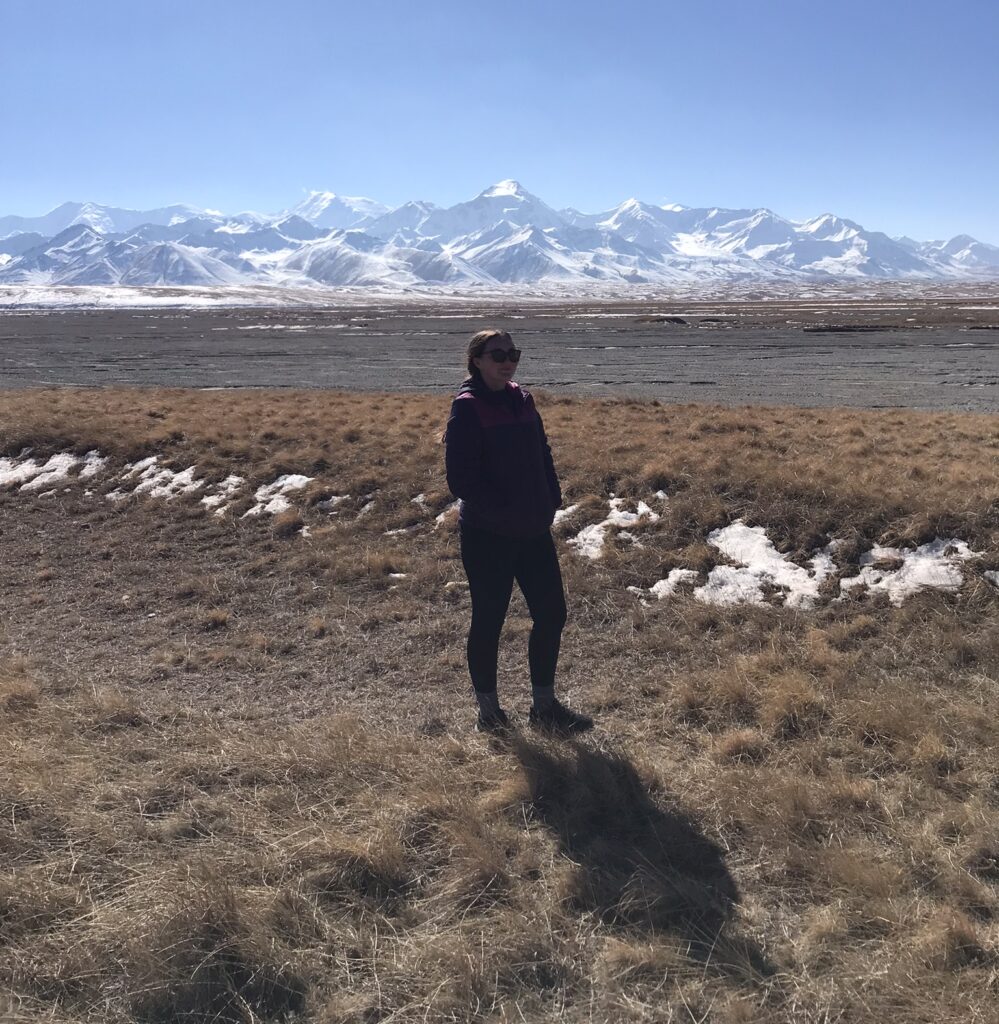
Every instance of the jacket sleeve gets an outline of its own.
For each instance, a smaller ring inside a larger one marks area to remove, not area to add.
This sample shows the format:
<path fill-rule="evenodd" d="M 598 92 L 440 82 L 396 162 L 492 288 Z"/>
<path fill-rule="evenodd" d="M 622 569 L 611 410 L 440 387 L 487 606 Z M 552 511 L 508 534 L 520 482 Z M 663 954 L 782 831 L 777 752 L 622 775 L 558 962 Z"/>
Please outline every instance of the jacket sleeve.
<path fill-rule="evenodd" d="M 469 400 L 456 400 L 452 404 L 445 435 L 445 452 L 446 476 L 449 489 L 455 497 L 480 505 L 502 506 L 508 503 L 500 489 L 488 476 L 483 456 L 483 431 L 477 415 Z"/>
<path fill-rule="evenodd" d="M 555 509 L 559 509 L 562 505 L 563 500 L 560 483 L 555 468 L 551 450 L 540 414 L 538 412 L 538 422 L 542 445 L 542 451 L 546 474 Z"/>

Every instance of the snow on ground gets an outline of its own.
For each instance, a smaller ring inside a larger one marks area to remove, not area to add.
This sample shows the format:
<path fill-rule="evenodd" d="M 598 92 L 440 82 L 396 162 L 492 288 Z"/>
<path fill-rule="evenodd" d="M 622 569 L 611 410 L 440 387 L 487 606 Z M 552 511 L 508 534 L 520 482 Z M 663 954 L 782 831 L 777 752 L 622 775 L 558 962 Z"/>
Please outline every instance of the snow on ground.
<path fill-rule="evenodd" d="M 643 604 L 650 603 L 644 599 L 644 594 L 649 593 L 658 600 L 662 600 L 674 594 L 678 586 L 682 583 L 696 581 L 700 575 L 696 570 L 678 568 L 670 571 L 667 577 L 658 581 L 646 590 L 638 587 L 628 586 L 628 591 L 639 595 Z"/>
<path fill-rule="evenodd" d="M 149 465 L 141 475 L 141 481 L 134 489 L 133 494 L 147 494 L 151 497 L 162 498 L 170 500 L 181 494 L 191 493 L 204 485 L 204 480 L 196 480 L 194 475 L 196 467 L 192 466 L 184 470 L 176 472 L 167 468 L 158 468 Z"/>
<path fill-rule="evenodd" d="M 434 528 L 436 529 L 444 523 L 451 512 L 459 507 L 460 503 L 459 501 L 454 501 L 435 517 L 435 524 Z"/>
<path fill-rule="evenodd" d="M 71 470 L 82 463 L 82 468 L 78 475 L 80 479 L 86 479 L 100 471 L 107 460 L 94 451 L 89 452 L 82 458 L 69 453 L 58 453 L 52 456 L 44 463 L 39 463 L 35 460 L 27 457 L 28 451 L 16 458 L 0 458 L 0 487 L 21 484 L 20 489 L 27 491 L 40 490 L 50 485 L 67 479 Z"/>
<path fill-rule="evenodd" d="M 32 459 L 19 461 L 3 457 L 0 461 L 0 486 L 9 486 L 13 484 L 22 484 L 37 475 L 41 470 L 41 466 Z"/>
<path fill-rule="evenodd" d="M 763 603 L 763 584 L 768 583 L 786 591 L 785 602 L 789 608 L 812 608 L 818 599 L 820 585 L 837 570 L 831 555 L 839 545 L 833 540 L 810 559 L 810 569 L 805 569 L 778 552 L 762 527 L 749 527 L 740 519 L 728 526 L 714 531 L 708 535 L 707 542 L 740 566 L 718 566 L 710 571 L 706 585 L 693 592 L 696 598 L 707 603 L 730 604 L 743 602 Z"/>
<path fill-rule="evenodd" d="M 859 561 L 862 569 L 859 575 L 841 580 L 841 599 L 850 589 L 866 585 L 869 591 L 887 593 L 892 605 L 900 606 L 905 598 L 927 587 L 952 591 L 959 589 L 964 579 L 959 563 L 980 556 L 982 552 L 972 552 L 964 541 L 938 538 L 911 550 L 877 546 L 862 555 Z M 886 568 L 878 567 L 877 563 L 887 561 L 899 564 Z"/>
<path fill-rule="evenodd" d="M 592 560 L 602 556 L 606 531 L 613 526 L 629 527 L 636 524 L 643 519 L 648 523 L 655 523 L 660 517 L 643 501 L 637 501 L 637 511 L 631 512 L 623 510 L 624 499 L 611 496 L 609 500 L 610 512 L 606 518 L 600 522 L 586 526 L 574 537 L 569 539 L 567 543 L 576 549 L 579 554 Z"/>
<path fill-rule="evenodd" d="M 349 500 L 350 495 L 332 495 L 328 498 L 322 500 L 317 503 L 316 508 L 327 513 L 331 516 L 339 514 L 337 506 Z"/>
<path fill-rule="evenodd" d="M 103 471 L 109 460 L 106 456 L 102 456 L 98 451 L 93 450 L 86 453 L 83 458 L 84 464 L 78 475 L 80 480 L 84 480 L 94 476 Z"/>
<path fill-rule="evenodd" d="M 813 553 L 804 567 L 778 552 L 762 526 L 749 527 L 741 519 L 708 534 L 707 541 L 736 565 L 716 565 L 702 585 L 691 590 L 696 600 L 713 604 L 764 603 L 766 585 L 777 589 L 787 607 L 806 610 L 815 606 L 820 597 L 820 588 L 846 566 L 838 566 L 833 555 L 845 542 L 835 539 Z M 963 540 L 938 538 L 914 549 L 876 546 L 859 557 L 860 573 L 839 580 L 839 601 L 858 588 L 886 593 L 894 606 L 925 587 L 954 591 L 963 584 L 962 563 L 981 556 Z M 103 496 L 109 500 L 123 500 L 133 495 L 169 500 L 204 489 L 200 503 L 219 517 L 229 509 L 247 480 L 235 474 L 211 485 L 196 477 L 196 466 L 176 471 L 160 465 L 158 454 L 125 465 L 116 477 L 109 474 L 106 483 L 120 485 Z M 41 462 L 27 448 L 17 456 L 0 458 L 0 488 L 50 495 L 57 493 L 48 485 L 71 480 L 91 480 L 106 471 L 110 459 L 94 449 L 79 457 L 70 452 L 58 453 Z M 607 531 L 611 528 L 655 524 L 661 517 L 644 501 L 636 500 L 632 511 L 625 508 L 625 499 L 610 495 L 608 516 L 583 528 L 566 542 L 581 557 L 592 561 L 602 556 Z M 288 495 L 306 487 L 314 478 L 299 474 L 285 474 L 254 491 L 255 504 L 242 517 L 276 514 L 292 507 Z M 683 583 L 696 583 L 701 575 L 692 569 L 676 568 L 647 588 L 627 587 L 646 605 L 646 595 L 661 601 L 674 595 Z M 331 495 L 314 508 L 333 516 L 350 495 Z M 431 528 L 437 530 L 460 504 L 456 500 L 434 517 Z M 429 518 L 433 511 L 424 493 L 410 499 Z M 362 518 L 374 508 L 374 494 L 367 494 L 356 518 Z M 580 506 L 572 505 L 555 513 L 556 525 L 574 514 Z M 419 524 L 387 531 L 385 535 L 411 534 L 423 528 Z M 986 570 L 981 575 L 999 590 L 999 570 Z M 618 533 L 642 546 L 625 528 Z M 669 500 L 662 490 L 652 497 L 659 501 Z M 85 489 L 84 496 L 93 497 L 96 492 Z"/>
<path fill-rule="evenodd" d="M 286 474 L 279 477 L 271 484 L 263 485 L 257 489 L 254 495 L 257 504 L 250 508 L 242 517 L 257 516 L 265 513 L 272 514 L 277 514 L 290 508 L 291 504 L 286 496 L 288 492 L 304 488 L 314 478 L 298 474 Z"/>
<path fill-rule="evenodd" d="M 579 508 L 579 504 L 572 504 L 568 508 L 556 510 L 554 515 L 553 526 L 559 524 L 564 519 L 570 516 Z"/>
<path fill-rule="evenodd" d="M 71 454 L 67 453 L 59 453 L 49 458 L 45 464 L 39 467 L 37 473 L 21 486 L 22 491 L 40 490 L 56 482 L 64 480 L 68 477 L 70 469 L 77 465 L 80 460 Z"/>
<path fill-rule="evenodd" d="M 201 503 L 208 508 L 213 509 L 216 516 L 221 516 L 229 506 L 230 501 L 246 480 L 238 475 L 229 475 L 222 481 L 214 486 L 214 493 L 207 494 L 201 498 Z"/>
<path fill-rule="evenodd" d="M 729 526 L 712 532 L 706 540 L 739 565 L 718 566 L 711 570 L 706 583 L 693 591 L 693 596 L 704 603 L 727 605 L 746 603 L 764 604 L 764 584 L 781 588 L 787 608 L 812 609 L 820 599 L 820 586 L 838 571 L 832 554 L 845 542 L 835 539 L 811 556 L 809 570 L 798 565 L 777 551 L 762 527 L 749 527 L 739 520 Z M 908 597 L 925 588 L 957 590 L 964 580 L 959 563 L 979 556 L 963 540 L 938 538 L 913 550 L 877 546 L 860 556 L 861 574 L 840 580 L 840 601 L 852 589 L 865 586 L 869 592 L 886 592 L 893 605 L 898 606 Z M 628 590 L 643 597 L 648 592 L 661 600 L 672 595 L 679 584 L 696 579 L 698 575 L 690 570 L 674 569 L 667 577 L 646 590 L 631 586 Z M 984 572 L 985 578 L 999 587 L 999 572 Z"/>

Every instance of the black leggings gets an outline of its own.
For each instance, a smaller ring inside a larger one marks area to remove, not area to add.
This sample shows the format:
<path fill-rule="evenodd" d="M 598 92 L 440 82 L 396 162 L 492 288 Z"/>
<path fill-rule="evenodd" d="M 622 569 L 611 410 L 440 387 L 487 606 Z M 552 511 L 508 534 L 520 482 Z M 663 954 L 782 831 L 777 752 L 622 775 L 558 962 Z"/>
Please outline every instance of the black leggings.
<path fill-rule="evenodd" d="M 513 538 L 463 526 L 460 531 L 462 561 L 468 578 L 472 603 L 472 618 L 467 644 L 468 666 L 474 689 L 479 692 L 490 692 L 496 689 L 499 638 L 510 600 L 514 579 L 519 584 L 533 621 L 528 650 L 532 686 L 553 687 L 560 646 L 561 633 L 566 621 L 566 605 L 556 548 L 550 531 L 535 538 Z"/>

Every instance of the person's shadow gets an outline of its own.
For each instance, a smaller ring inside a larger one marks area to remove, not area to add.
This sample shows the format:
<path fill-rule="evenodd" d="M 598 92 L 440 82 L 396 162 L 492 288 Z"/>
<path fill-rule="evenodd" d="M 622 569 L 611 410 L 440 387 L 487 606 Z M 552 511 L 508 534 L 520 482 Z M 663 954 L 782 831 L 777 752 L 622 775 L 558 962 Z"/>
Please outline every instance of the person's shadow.
<path fill-rule="evenodd" d="M 751 984 L 763 983 L 775 970 L 756 945 L 729 926 L 739 899 L 737 887 L 725 864 L 720 847 L 703 835 L 687 815 L 676 809 L 664 809 L 655 802 L 626 755 L 576 741 L 542 742 L 520 735 L 511 745 L 527 777 L 533 814 L 557 835 L 562 852 L 577 865 L 569 900 L 582 911 L 597 912 L 605 922 L 624 931 L 647 936 L 665 932 L 681 940 L 686 955 L 716 971 Z"/>

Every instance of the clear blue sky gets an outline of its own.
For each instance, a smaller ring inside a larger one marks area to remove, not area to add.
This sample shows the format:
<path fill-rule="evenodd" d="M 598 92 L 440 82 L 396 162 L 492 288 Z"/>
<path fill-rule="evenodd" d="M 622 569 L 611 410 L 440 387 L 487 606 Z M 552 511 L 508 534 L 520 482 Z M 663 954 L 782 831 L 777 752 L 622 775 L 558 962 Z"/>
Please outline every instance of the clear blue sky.
<path fill-rule="evenodd" d="M 999 245 L 999 2 L 995 0 L 695 0 L 648 2 L 410 0 L 0 0 L 0 213 L 39 214 L 70 198 L 145 209 L 179 200 L 234 211 L 283 209 L 313 188 L 370 196 L 392 205 L 417 197 L 445 205 L 469 198 L 497 179 L 513 177 L 554 206 L 602 211 L 629 197 L 688 205 L 765 206 L 796 220 L 831 210 L 872 228 L 926 239 L 966 232 Z"/>

